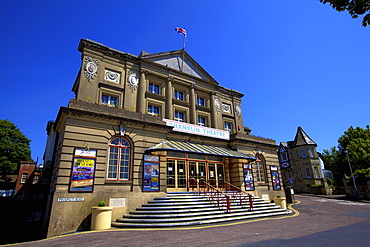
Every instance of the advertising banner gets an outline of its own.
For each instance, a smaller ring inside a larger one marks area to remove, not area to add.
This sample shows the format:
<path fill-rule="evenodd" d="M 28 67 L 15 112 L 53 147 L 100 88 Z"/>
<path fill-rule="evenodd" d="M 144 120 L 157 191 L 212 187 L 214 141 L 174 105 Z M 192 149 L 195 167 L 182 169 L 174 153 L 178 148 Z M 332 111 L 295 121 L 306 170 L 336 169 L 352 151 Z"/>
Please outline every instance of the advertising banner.
<path fill-rule="evenodd" d="M 279 169 L 275 166 L 271 166 L 271 174 L 273 186 L 273 190 L 281 190 L 281 186 L 278 170 Z"/>
<path fill-rule="evenodd" d="M 91 150 L 87 151 L 82 149 L 76 149 L 73 161 L 71 178 L 70 183 L 70 187 L 69 192 L 93 192 L 93 185 L 95 169 L 96 157 L 96 150 Z"/>
<path fill-rule="evenodd" d="M 144 155 L 144 166 L 143 187 L 143 191 L 159 191 L 159 158 L 158 156 L 148 155 Z"/>

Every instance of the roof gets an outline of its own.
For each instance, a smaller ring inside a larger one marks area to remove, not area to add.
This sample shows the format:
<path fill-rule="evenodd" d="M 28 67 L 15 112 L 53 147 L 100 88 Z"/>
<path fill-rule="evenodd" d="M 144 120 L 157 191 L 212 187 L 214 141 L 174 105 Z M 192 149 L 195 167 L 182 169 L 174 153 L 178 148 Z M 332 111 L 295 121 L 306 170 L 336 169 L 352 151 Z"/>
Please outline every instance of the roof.
<path fill-rule="evenodd" d="M 317 146 L 317 145 L 304 131 L 301 127 L 298 127 L 298 129 L 294 140 L 292 145 L 294 146 L 309 145 L 313 145 Z"/>
<path fill-rule="evenodd" d="M 180 141 L 169 140 L 166 140 L 146 150 L 152 151 L 157 150 L 171 150 L 175 151 L 184 152 L 198 153 L 212 155 L 221 156 L 225 156 L 235 158 L 241 158 L 251 160 L 255 160 L 255 158 L 244 153 L 227 148 L 222 147 L 218 147 L 210 145 L 202 144 L 197 144 L 188 142 Z"/>

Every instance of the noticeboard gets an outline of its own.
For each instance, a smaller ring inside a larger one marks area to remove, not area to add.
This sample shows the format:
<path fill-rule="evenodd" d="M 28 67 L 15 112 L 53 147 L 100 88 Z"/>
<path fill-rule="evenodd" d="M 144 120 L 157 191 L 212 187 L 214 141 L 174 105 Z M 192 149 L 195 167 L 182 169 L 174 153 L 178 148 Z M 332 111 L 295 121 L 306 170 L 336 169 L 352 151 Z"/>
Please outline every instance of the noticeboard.
<path fill-rule="evenodd" d="M 69 192 L 93 192 L 93 185 L 95 172 L 96 154 L 96 150 L 75 149 L 72 167 L 71 175 Z"/>
<path fill-rule="evenodd" d="M 143 172 L 144 170 L 143 179 L 143 191 L 149 192 L 149 191 L 153 192 L 154 191 L 158 192 L 159 190 L 159 156 L 148 155 L 144 155 L 144 167 Z"/>
<path fill-rule="evenodd" d="M 272 166 L 270 167 L 271 171 L 271 175 L 273 187 L 273 190 L 281 190 L 281 184 L 279 176 L 278 169 L 276 166 Z"/>

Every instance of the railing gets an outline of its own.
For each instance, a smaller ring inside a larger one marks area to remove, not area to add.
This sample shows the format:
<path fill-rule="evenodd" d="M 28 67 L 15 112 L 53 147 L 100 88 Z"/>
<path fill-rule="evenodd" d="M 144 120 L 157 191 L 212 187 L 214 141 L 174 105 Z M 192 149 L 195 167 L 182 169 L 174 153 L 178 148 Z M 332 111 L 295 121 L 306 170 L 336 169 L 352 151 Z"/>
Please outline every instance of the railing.
<path fill-rule="evenodd" d="M 226 193 L 218 189 L 207 182 L 204 181 L 202 185 L 199 189 L 198 192 L 199 195 L 202 194 L 206 195 L 213 201 L 217 203 L 218 207 L 225 207 L 227 211 L 227 213 L 230 213 L 231 204 L 230 201 L 230 196 Z"/>
<path fill-rule="evenodd" d="M 227 208 L 227 212 L 230 213 L 231 203 L 232 199 L 239 201 L 239 205 L 241 206 L 249 204 L 250 211 L 253 211 L 253 196 L 250 194 L 243 191 L 236 186 L 230 183 L 225 181 L 221 184 L 219 184 L 217 188 L 213 185 L 203 180 L 198 183 L 195 179 L 188 179 L 188 185 L 189 191 L 193 191 L 198 193 L 198 195 L 203 194 L 209 196 L 211 200 L 217 202 L 218 206 L 223 206 Z"/>
<path fill-rule="evenodd" d="M 227 192 L 226 193 L 230 195 L 232 197 L 240 201 L 240 205 L 244 205 L 247 203 L 249 203 L 250 211 L 253 211 L 253 197 L 252 195 L 241 190 L 241 189 L 234 185 L 226 181 L 224 181 L 224 187 Z"/>

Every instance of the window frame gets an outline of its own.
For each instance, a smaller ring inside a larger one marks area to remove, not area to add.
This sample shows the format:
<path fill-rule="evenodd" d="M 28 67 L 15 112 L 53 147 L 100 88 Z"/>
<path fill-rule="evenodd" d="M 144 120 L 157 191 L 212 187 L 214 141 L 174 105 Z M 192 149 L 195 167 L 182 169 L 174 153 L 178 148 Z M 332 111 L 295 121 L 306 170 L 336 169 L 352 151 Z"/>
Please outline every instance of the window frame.
<path fill-rule="evenodd" d="M 207 127 L 207 118 L 206 116 L 198 115 L 197 121 L 197 125 L 205 127 Z M 204 120 L 203 123 L 199 120 Z"/>
<path fill-rule="evenodd" d="M 224 130 L 226 130 L 230 132 L 228 133 L 232 133 L 234 129 L 233 127 L 233 123 L 229 121 L 224 121 Z M 230 129 L 228 129 L 226 125 L 229 125 Z"/>
<path fill-rule="evenodd" d="M 200 106 L 206 107 L 206 99 L 202 97 L 197 96 L 197 100 L 196 103 L 199 107 Z"/>
<path fill-rule="evenodd" d="M 257 183 L 259 184 L 263 184 L 268 182 L 266 174 L 266 164 L 265 160 L 263 156 L 259 154 L 256 155 L 255 166 L 255 178 Z"/>
<path fill-rule="evenodd" d="M 177 90 L 175 90 L 174 93 L 174 99 L 181 101 L 185 101 L 185 93 L 181 91 Z"/>
<path fill-rule="evenodd" d="M 160 85 L 153 83 L 149 83 L 148 86 L 148 92 L 155 94 L 161 95 L 161 89 Z"/>
<path fill-rule="evenodd" d="M 179 111 L 175 110 L 174 117 L 174 119 L 175 121 L 184 122 L 186 121 L 186 113 L 182 111 Z M 182 118 L 178 117 L 178 115 L 182 115 Z"/>
<path fill-rule="evenodd" d="M 157 115 L 158 117 L 161 113 L 161 107 L 157 105 L 153 104 L 148 104 L 148 109 L 147 107 L 148 114 L 153 115 Z M 157 112 L 152 110 L 155 109 L 157 110 Z"/>
<path fill-rule="evenodd" d="M 133 150 L 132 144 L 126 137 L 122 136 L 115 136 L 108 142 L 108 156 L 106 176 L 106 181 L 121 181 L 119 182 L 131 181 L 132 153 L 132 148 Z M 117 149 L 116 155 L 116 159 L 117 161 L 115 165 L 112 155 L 113 148 Z M 119 138 L 119 144 L 114 143 L 112 142 Z M 121 177 L 121 174 L 127 174 L 127 176 Z M 126 162 L 127 164 L 122 165 L 122 161 Z M 122 154 L 122 152 L 124 149 L 126 153 Z M 126 145 L 124 145 L 122 140 L 124 140 Z M 122 160 L 122 155 L 124 155 L 124 160 Z M 115 176 L 109 175 L 111 174 L 115 174 Z M 122 173 L 121 169 L 125 170 Z M 112 170 L 110 169 L 112 166 Z M 123 168 L 127 168 L 127 170 Z"/>
<path fill-rule="evenodd" d="M 118 96 L 114 96 L 108 93 L 103 92 L 101 95 L 101 96 L 100 100 L 102 105 L 105 105 L 111 107 L 118 107 L 119 103 L 119 98 Z M 104 103 L 103 101 L 103 97 L 108 97 L 108 103 Z M 111 100 L 113 98 L 117 99 L 116 100 L 116 104 L 114 105 Z"/>

